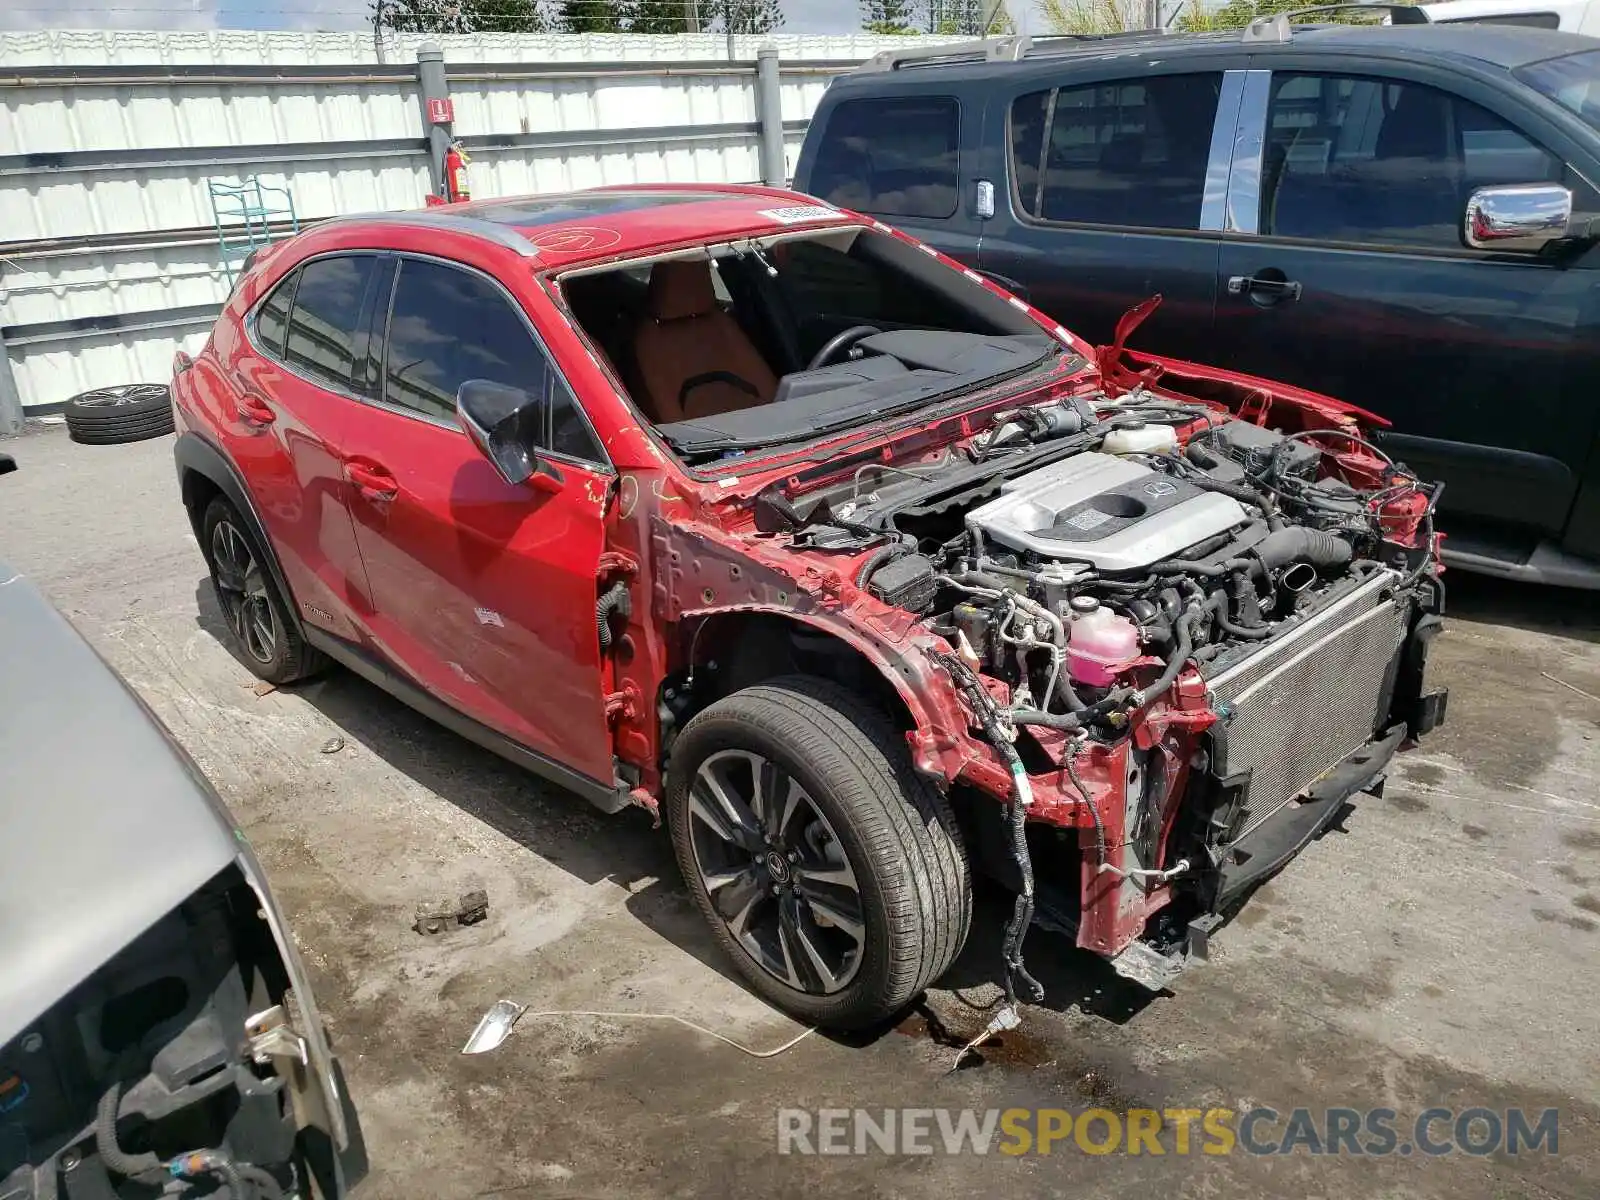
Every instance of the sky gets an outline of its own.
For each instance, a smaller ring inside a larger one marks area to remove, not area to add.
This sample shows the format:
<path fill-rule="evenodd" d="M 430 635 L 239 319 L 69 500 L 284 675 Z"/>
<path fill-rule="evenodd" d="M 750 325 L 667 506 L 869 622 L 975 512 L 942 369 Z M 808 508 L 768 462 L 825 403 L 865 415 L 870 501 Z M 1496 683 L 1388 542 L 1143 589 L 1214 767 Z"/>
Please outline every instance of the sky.
<path fill-rule="evenodd" d="M 369 0 L 92 0 L 0 0 L 0 28 L 84 28 L 165 29 L 188 28 L 304 29 L 346 30 L 370 27 Z M 783 0 L 784 33 L 850 33 L 859 29 L 859 0 Z M 1023 6 L 1012 3 L 1013 12 Z"/>

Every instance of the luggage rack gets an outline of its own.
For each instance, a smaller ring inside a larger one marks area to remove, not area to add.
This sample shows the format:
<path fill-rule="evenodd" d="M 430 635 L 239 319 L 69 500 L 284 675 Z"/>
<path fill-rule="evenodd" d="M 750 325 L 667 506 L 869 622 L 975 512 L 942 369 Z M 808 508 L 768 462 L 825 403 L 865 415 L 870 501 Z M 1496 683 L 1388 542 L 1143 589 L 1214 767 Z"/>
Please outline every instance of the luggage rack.
<path fill-rule="evenodd" d="M 1206 31 L 1188 35 L 1163 29 L 1142 29 L 1096 34 L 1011 35 L 982 39 L 879 51 L 857 69 L 859 73 L 894 71 L 907 67 L 986 62 L 1011 62 L 1069 52 L 1098 44 L 1154 41 L 1175 36 L 1222 40 L 1234 31 Z M 1317 14 L 1344 12 L 1363 12 L 1386 15 L 1392 25 L 1432 23 L 1424 9 L 1411 4 L 1350 2 L 1318 5 L 1256 18 L 1238 32 L 1239 39 L 1246 42 L 1290 42 L 1300 18 Z"/>
<path fill-rule="evenodd" d="M 1132 31 L 1091 34 L 1008 35 L 984 39 L 879 51 L 856 70 L 863 73 L 899 70 L 908 66 L 942 65 L 965 62 L 1011 62 L 1094 43 L 1143 39 L 1155 39 L 1166 36 L 1161 30 L 1144 29 Z"/>

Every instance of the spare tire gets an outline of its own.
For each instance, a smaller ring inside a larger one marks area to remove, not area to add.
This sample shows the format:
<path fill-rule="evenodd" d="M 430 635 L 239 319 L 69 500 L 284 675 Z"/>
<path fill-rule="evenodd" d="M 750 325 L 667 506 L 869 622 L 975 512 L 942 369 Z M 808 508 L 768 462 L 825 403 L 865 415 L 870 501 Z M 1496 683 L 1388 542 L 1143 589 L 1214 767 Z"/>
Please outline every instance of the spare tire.
<path fill-rule="evenodd" d="M 72 440 L 86 444 L 121 444 L 155 437 L 174 432 L 174 422 L 170 390 L 167 385 L 138 383 L 90 390 L 73 397 L 66 402 L 64 410 L 65 420 Z"/>

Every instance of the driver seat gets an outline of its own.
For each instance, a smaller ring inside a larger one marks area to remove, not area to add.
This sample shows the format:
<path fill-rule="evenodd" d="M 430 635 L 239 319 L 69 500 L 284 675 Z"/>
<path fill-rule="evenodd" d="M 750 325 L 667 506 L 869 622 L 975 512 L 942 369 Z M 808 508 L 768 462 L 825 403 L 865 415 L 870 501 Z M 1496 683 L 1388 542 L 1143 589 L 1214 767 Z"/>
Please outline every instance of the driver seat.
<path fill-rule="evenodd" d="M 709 261 L 671 260 L 656 263 L 651 270 L 645 315 L 637 326 L 633 341 L 634 364 L 639 385 L 636 401 L 652 423 L 661 425 L 770 403 L 779 382 L 768 364 L 737 322 L 717 305 Z"/>

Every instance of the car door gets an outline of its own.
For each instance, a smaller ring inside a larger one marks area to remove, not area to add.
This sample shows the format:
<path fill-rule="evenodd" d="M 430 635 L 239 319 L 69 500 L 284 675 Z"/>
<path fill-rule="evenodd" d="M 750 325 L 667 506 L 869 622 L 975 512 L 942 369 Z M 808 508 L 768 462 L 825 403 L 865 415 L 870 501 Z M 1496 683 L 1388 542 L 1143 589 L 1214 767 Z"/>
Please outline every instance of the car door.
<path fill-rule="evenodd" d="M 547 758 L 608 785 L 613 779 L 611 739 L 604 712 L 595 610 L 604 500 L 613 475 L 574 397 L 520 304 L 498 283 L 476 269 L 432 258 L 395 256 L 392 290 L 374 309 L 373 398 L 349 424 L 342 446 L 358 542 L 373 596 L 372 632 L 382 655 L 405 675 L 462 713 Z M 548 402 L 550 416 L 540 437 L 541 486 L 508 484 L 455 423 L 454 398 L 461 384 L 474 378 L 510 385 Z"/>
<path fill-rule="evenodd" d="M 219 355 L 223 368 L 208 380 L 203 356 L 195 368 L 203 374 L 197 393 L 212 410 L 229 454 L 241 472 L 303 618 L 347 640 L 357 638 L 368 606 L 366 582 L 344 496 L 343 469 L 338 448 L 344 420 L 353 401 L 351 375 L 364 305 L 378 258 L 371 253 L 330 255 L 312 259 L 288 273 L 246 317 L 243 337 Z"/>
<path fill-rule="evenodd" d="M 1499 184 L 1565 182 L 1574 189 L 1578 211 L 1600 211 L 1594 191 L 1536 138 L 1499 111 L 1507 102 L 1452 78 L 1388 64 L 1381 74 L 1322 69 L 1312 61 L 1276 71 L 1248 96 L 1241 114 L 1241 138 L 1261 148 L 1230 184 L 1230 231 L 1220 258 L 1215 360 L 1230 367 L 1323 391 L 1378 413 L 1394 423 L 1385 445 L 1422 475 L 1444 481 L 1443 512 L 1458 535 L 1470 526 L 1534 540 L 1559 533 L 1566 522 L 1596 431 L 1594 352 L 1580 335 L 1595 320 L 1595 254 L 1522 256 L 1465 249 L 1461 233 L 1467 199 L 1474 189 Z"/>
<path fill-rule="evenodd" d="M 1209 361 L 1222 197 L 1242 71 L 1224 71 L 1225 60 L 1196 64 L 1166 59 L 1139 64 L 1109 62 L 1035 77 L 992 103 L 1006 103 L 1003 176 L 998 182 L 995 215 L 985 226 L 979 258 L 982 271 L 1015 282 L 1033 303 L 1093 343 L 1110 343 L 1118 319 L 1132 306 L 1159 292 L 1164 302 L 1139 331 L 1140 344 L 1172 355 Z M 991 118 L 991 142 L 1001 136 Z"/>

